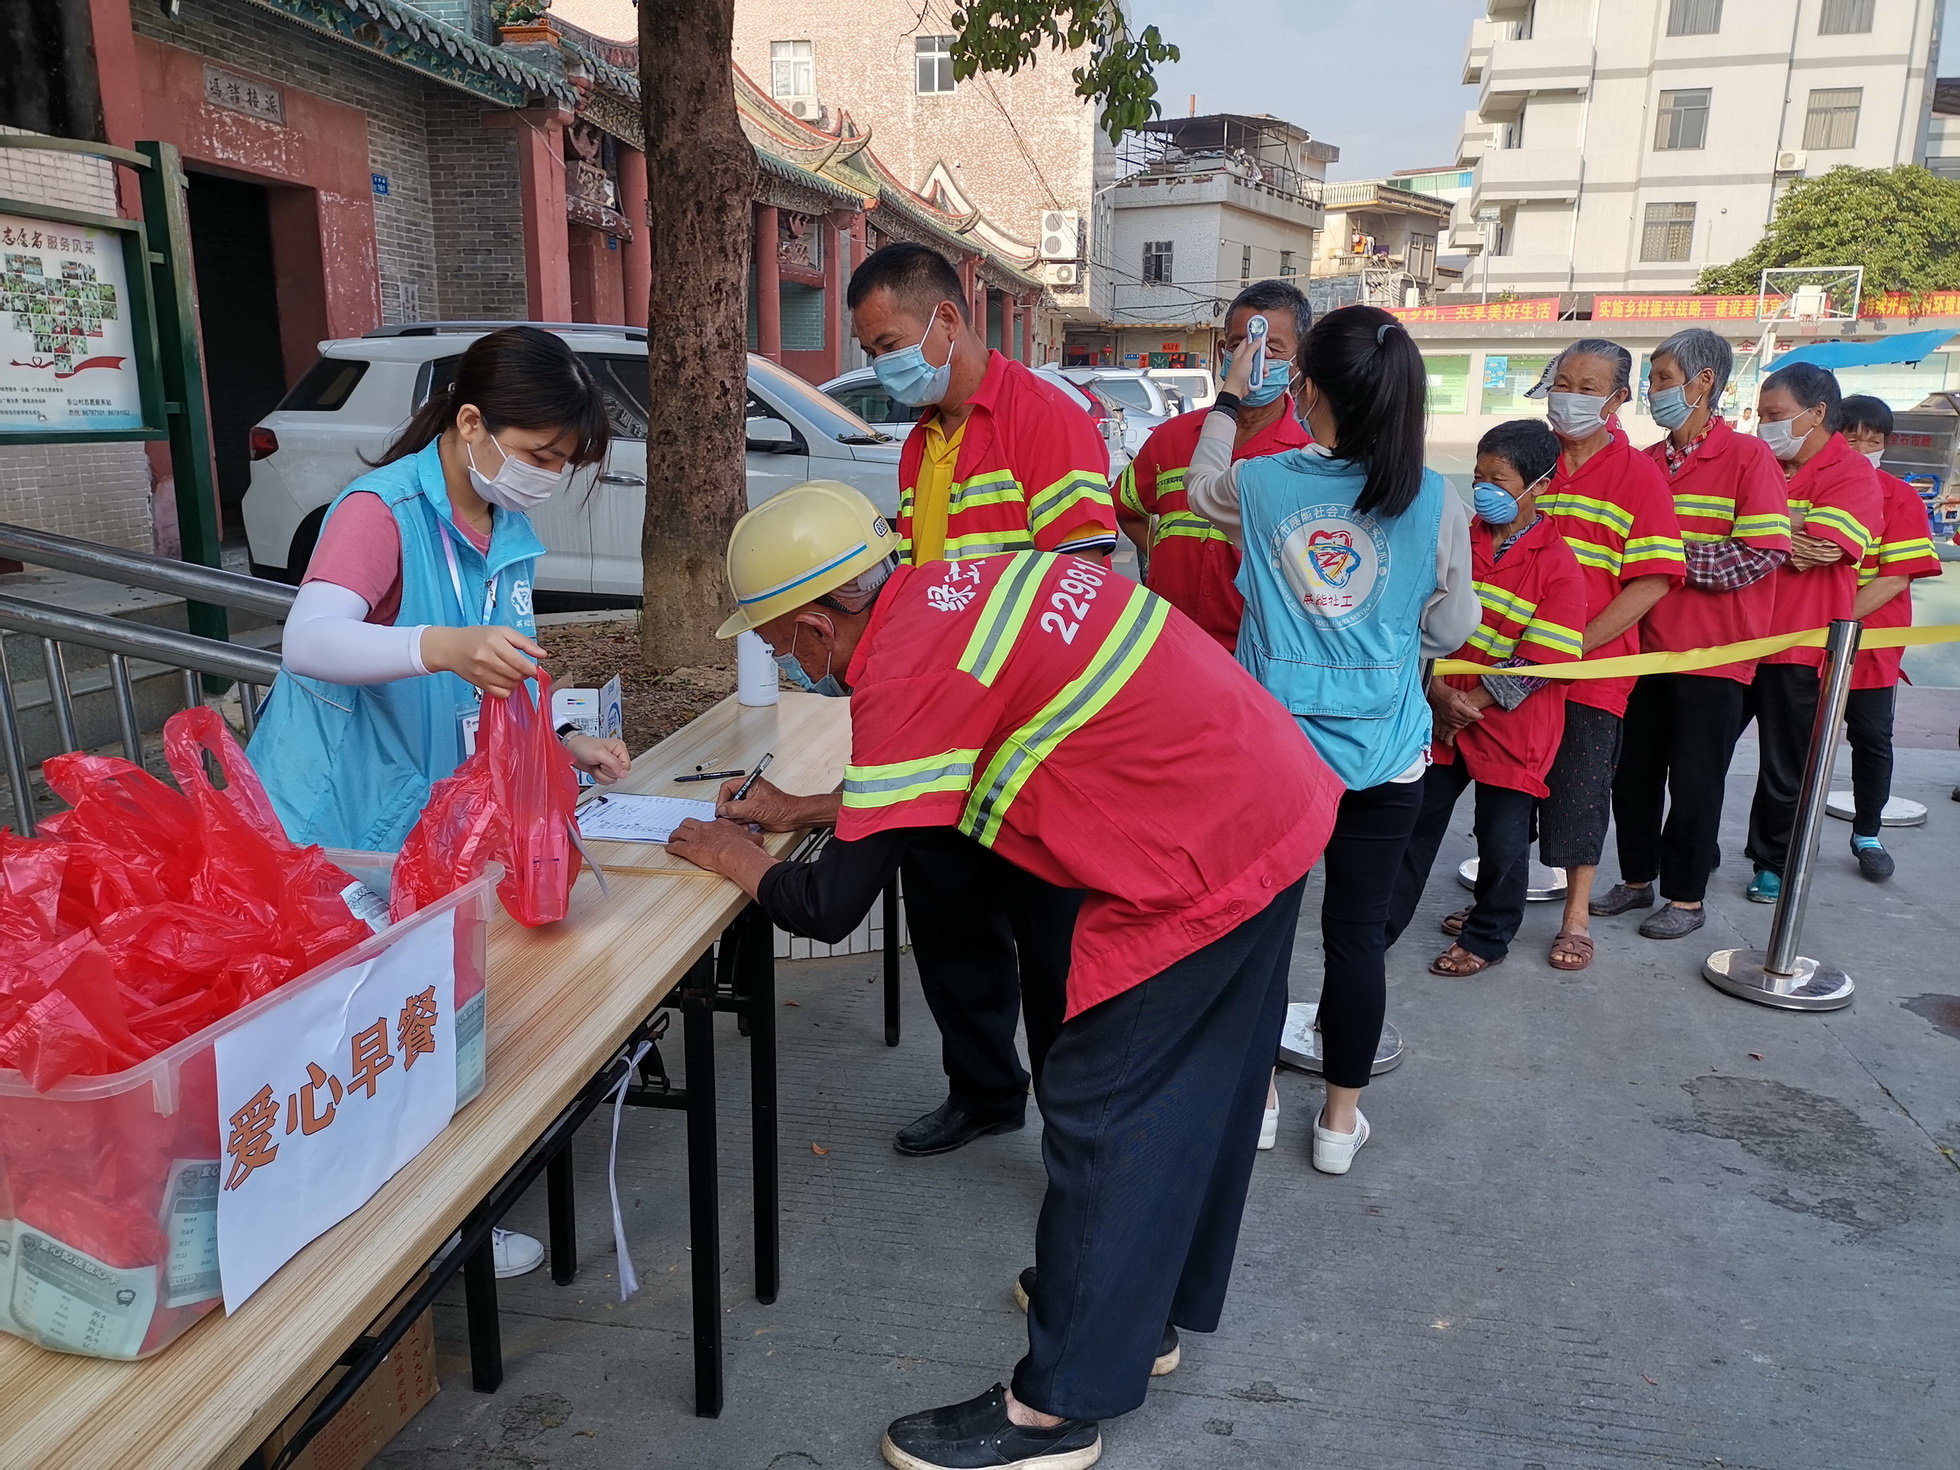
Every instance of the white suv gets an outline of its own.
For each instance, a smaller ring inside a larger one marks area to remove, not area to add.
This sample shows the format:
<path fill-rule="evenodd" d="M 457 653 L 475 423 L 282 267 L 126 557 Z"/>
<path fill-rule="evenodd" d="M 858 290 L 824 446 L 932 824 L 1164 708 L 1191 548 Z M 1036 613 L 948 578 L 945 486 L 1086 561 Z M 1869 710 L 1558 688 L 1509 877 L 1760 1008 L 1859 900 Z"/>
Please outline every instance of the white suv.
<path fill-rule="evenodd" d="M 319 361 L 251 432 L 252 480 L 241 507 L 255 573 L 296 583 L 302 576 L 331 500 L 377 458 L 430 392 L 448 382 L 467 344 L 503 323 L 434 323 L 387 328 L 360 338 L 321 343 Z M 614 438 L 596 479 L 586 470 L 530 517 L 548 552 L 537 568 L 539 592 L 609 600 L 639 598 L 642 589 L 641 534 L 647 473 L 647 335 L 631 328 L 549 323 L 591 368 L 605 392 Z M 805 479 L 836 479 L 853 485 L 889 516 L 897 514 L 899 445 L 808 383 L 765 358 L 750 355 L 748 379 L 747 499 L 752 506 Z"/>

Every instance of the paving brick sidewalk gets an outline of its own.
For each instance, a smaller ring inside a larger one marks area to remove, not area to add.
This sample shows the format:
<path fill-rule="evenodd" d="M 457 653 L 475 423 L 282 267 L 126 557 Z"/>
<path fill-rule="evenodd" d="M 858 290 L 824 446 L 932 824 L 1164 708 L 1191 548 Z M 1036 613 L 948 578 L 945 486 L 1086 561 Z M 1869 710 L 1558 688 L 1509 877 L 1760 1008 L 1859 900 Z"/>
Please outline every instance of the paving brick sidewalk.
<path fill-rule="evenodd" d="M 1754 751 L 1745 743 L 1732 779 L 1709 926 L 1689 940 L 1660 945 L 1634 936 L 1636 916 L 1595 922 L 1599 958 L 1589 972 L 1564 976 L 1544 963 L 1557 915 L 1537 904 L 1509 961 L 1472 982 L 1428 976 L 1440 916 L 1460 903 L 1467 801 L 1415 926 L 1391 957 L 1390 1015 L 1409 1039 L 1410 1060 L 1367 1095 L 1376 1137 L 1343 1180 L 1315 1175 L 1305 1158 L 1317 1083 L 1286 1075 L 1280 1148 L 1259 1162 L 1223 1330 L 1188 1338 L 1183 1366 L 1104 1436 L 1109 1470 L 1696 1467 L 1814 1470 L 1954 1466 L 1960 1459 L 1960 1082 L 1960 926 L 1954 918 L 1960 811 L 1948 798 L 1960 761 L 1934 750 L 1901 750 L 1895 791 L 1932 807 L 1931 825 L 1894 834 L 1899 876 L 1884 886 L 1856 878 L 1845 823 L 1830 820 L 1804 950 L 1846 964 L 1861 985 L 1854 1007 L 1827 1017 L 1776 1012 L 1727 998 L 1697 978 L 1700 959 L 1719 945 L 1764 942 L 1771 910 L 1742 902 L 1742 845 Z M 723 1075 L 728 1407 L 718 1422 L 692 1417 L 683 1146 L 679 1116 L 629 1111 L 621 1140 L 620 1183 L 644 1289 L 618 1305 L 605 1192 L 605 1118 L 580 1135 L 581 1280 L 561 1290 L 542 1272 L 502 1285 L 508 1379 L 495 1397 L 469 1390 L 459 1288 L 437 1309 L 444 1391 L 380 1458 L 385 1467 L 709 1467 L 748 1470 L 877 1466 L 878 1431 L 895 1414 L 968 1396 L 1008 1374 L 1026 1339 L 1009 1285 L 1029 1253 L 1042 1181 L 1037 1127 L 934 1160 L 899 1159 L 888 1136 L 940 1098 L 935 1036 L 909 971 L 904 1044 L 882 1046 L 875 958 L 782 966 L 782 1020 L 784 1293 L 770 1308 L 749 1295 L 746 1069 L 732 1060 Z M 1314 883 L 1294 972 L 1295 996 L 1312 999 L 1320 983 Z M 543 1234 L 541 1188 L 507 1222 Z"/>

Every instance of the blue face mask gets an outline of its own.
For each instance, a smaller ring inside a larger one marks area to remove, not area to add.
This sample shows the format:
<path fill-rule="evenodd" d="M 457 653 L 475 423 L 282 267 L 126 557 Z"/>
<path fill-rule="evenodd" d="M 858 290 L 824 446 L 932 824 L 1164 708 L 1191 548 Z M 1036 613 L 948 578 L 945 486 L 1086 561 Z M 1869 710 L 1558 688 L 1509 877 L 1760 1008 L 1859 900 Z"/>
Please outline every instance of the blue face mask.
<path fill-rule="evenodd" d="M 872 367 L 879 382 L 892 397 L 909 406 L 924 407 L 940 404 L 949 390 L 952 354 L 950 349 L 946 363 L 935 367 L 926 359 L 922 346 L 933 330 L 930 323 L 919 344 L 881 355 L 873 360 Z"/>
<path fill-rule="evenodd" d="M 1672 431 L 1684 426 L 1701 405 L 1687 403 L 1684 385 L 1678 385 L 1649 393 L 1649 411 L 1652 418 L 1665 429 Z"/>
<path fill-rule="evenodd" d="M 775 657 L 774 661 L 783 674 L 800 690 L 829 697 L 848 697 L 848 692 L 829 670 L 827 661 L 826 673 L 821 679 L 813 681 L 794 654 L 795 639 L 798 634 L 793 632 L 791 651 Z"/>
<path fill-rule="evenodd" d="M 1473 486 L 1473 505 L 1478 517 L 1491 526 L 1508 526 L 1517 520 L 1520 511 L 1519 500 L 1501 487 L 1488 481 L 1478 481 Z"/>
<path fill-rule="evenodd" d="M 1266 406 L 1278 400 L 1289 388 L 1291 363 L 1287 362 L 1276 362 L 1269 359 L 1265 368 L 1264 381 L 1260 386 L 1247 389 L 1241 400 L 1242 406 L 1255 408 Z M 1232 355 L 1221 350 L 1220 355 L 1221 380 L 1230 370 Z"/>

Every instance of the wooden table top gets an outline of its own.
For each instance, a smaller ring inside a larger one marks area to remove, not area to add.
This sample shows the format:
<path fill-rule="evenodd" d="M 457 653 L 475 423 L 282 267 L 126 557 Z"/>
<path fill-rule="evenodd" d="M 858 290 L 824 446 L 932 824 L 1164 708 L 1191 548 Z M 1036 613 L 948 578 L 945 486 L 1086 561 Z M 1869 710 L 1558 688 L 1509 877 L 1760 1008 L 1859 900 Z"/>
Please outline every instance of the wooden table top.
<path fill-rule="evenodd" d="M 739 889 L 643 844 L 593 844 L 598 862 L 674 868 L 693 877 L 640 873 L 617 875 L 603 898 L 589 873 L 580 875 L 567 920 L 541 930 L 525 930 L 498 910 L 489 938 L 486 1088 L 433 1143 L 359 1210 L 307 1246 L 230 1317 L 215 1311 L 155 1357 L 133 1364 L 55 1353 L 0 1333 L 0 1464 L 9 1470 L 203 1466 L 236 1470 L 436 1252 L 474 1206 L 669 991 L 746 902 Z M 837 789 L 849 748 L 848 701 L 786 692 L 778 706 L 745 709 L 731 696 L 640 758 L 618 790 L 697 796 L 708 783 L 675 785 L 670 777 L 696 768 L 751 768 L 766 750 L 776 753 L 768 776 L 785 790 L 808 794 Z M 799 838 L 786 833 L 768 839 L 772 852 L 787 853 Z"/>

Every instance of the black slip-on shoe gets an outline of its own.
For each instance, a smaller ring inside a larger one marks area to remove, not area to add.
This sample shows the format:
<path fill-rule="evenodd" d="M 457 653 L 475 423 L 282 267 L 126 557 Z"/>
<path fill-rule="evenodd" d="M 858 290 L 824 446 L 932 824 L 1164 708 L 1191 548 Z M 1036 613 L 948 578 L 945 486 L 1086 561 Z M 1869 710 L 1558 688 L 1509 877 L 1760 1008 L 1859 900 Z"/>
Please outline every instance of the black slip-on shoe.
<path fill-rule="evenodd" d="M 1616 884 L 1602 896 L 1589 902 L 1587 911 L 1594 916 L 1614 916 L 1634 910 L 1652 907 L 1654 900 L 1654 887 L 1651 883 L 1643 887 L 1633 887 L 1623 884 Z"/>
<path fill-rule="evenodd" d="M 1152 1368 L 1151 1377 L 1161 1377 L 1173 1372 L 1181 1364 L 1181 1343 L 1175 1327 L 1166 1324 Z M 1013 1290 L 1017 1305 L 1024 1311 L 1028 1311 L 1037 1280 L 1037 1267 L 1029 1266 L 1018 1273 Z"/>
<path fill-rule="evenodd" d="M 936 1109 L 899 1131 L 894 1138 L 894 1148 L 903 1155 L 928 1156 L 953 1151 L 980 1137 L 1020 1130 L 1024 1127 L 1024 1113 L 1005 1116 L 976 1114 L 950 1098 Z"/>
<path fill-rule="evenodd" d="M 1638 934 L 1651 939 L 1663 940 L 1683 938 L 1704 926 L 1706 914 L 1705 908 L 1687 909 L 1670 903 L 1642 922 L 1638 928 Z"/>
<path fill-rule="evenodd" d="M 990 1390 L 968 1401 L 901 1417 L 889 1425 L 880 1447 L 885 1461 L 896 1470 L 998 1470 L 1002 1467 L 1021 1467 L 1025 1470 L 1084 1470 L 1098 1461 L 1102 1445 L 1096 1421 L 1065 1420 L 1053 1428 L 1032 1428 L 1014 1425 L 1006 1413 L 1006 1387 L 997 1383 Z"/>
<path fill-rule="evenodd" d="M 1862 877 L 1872 881 L 1882 881 L 1890 878 L 1895 872 L 1895 862 L 1891 854 L 1879 845 L 1859 846 L 1854 842 L 1853 849 Z"/>

